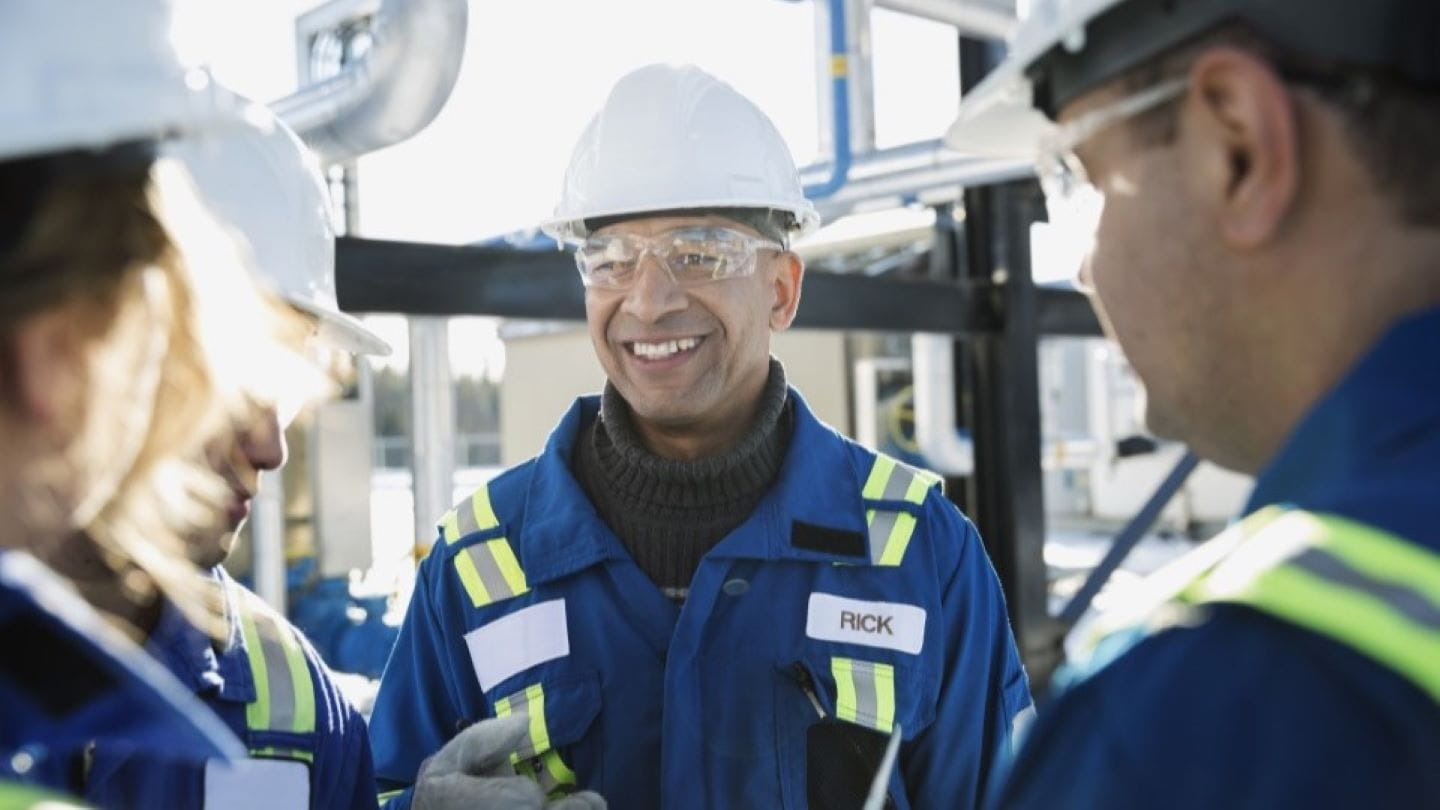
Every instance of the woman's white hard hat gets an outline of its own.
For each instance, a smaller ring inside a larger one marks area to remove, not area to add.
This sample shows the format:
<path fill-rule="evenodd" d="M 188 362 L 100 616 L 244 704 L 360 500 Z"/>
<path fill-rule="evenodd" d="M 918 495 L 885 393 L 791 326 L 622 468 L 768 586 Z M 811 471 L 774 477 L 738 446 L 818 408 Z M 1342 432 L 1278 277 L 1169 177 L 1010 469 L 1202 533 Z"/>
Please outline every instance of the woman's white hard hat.
<path fill-rule="evenodd" d="M 335 236 L 330 199 L 319 162 L 298 136 L 264 105 L 246 101 L 244 125 L 205 137 L 184 139 L 167 144 L 163 154 L 181 161 L 194 179 L 201 200 L 210 207 L 219 220 L 234 228 L 249 248 L 256 278 L 288 303 L 318 319 L 319 338 L 331 348 L 360 354 L 389 355 L 391 346 L 355 318 L 338 309 L 335 276 Z"/>
<path fill-rule="evenodd" d="M 0 161 L 80 149 L 96 149 L 131 141 L 152 141 L 225 127 L 236 121 L 238 109 L 232 96 L 215 86 L 206 70 L 183 61 L 176 46 L 175 3 L 167 0 L 4 0 L 0 5 Z"/>

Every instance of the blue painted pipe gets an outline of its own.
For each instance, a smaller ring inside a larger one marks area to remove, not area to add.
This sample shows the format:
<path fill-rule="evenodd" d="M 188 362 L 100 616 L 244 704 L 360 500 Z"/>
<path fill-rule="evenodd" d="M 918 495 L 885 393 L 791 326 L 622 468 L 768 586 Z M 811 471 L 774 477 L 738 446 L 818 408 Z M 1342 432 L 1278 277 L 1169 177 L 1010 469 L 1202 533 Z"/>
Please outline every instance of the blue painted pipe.
<path fill-rule="evenodd" d="M 852 158 L 850 140 L 850 116 L 848 90 L 848 75 L 849 71 L 845 19 L 845 0 L 829 0 L 830 14 L 830 46 L 832 79 L 833 145 L 834 154 L 831 166 L 831 176 L 825 181 L 805 187 L 804 192 L 809 199 L 819 199 L 831 196 L 843 188 L 847 181 Z"/>
<path fill-rule="evenodd" d="M 1095 597 L 1128 555 L 1153 525 L 1164 508 L 1184 484 L 1199 463 L 1198 457 L 1188 449 L 1179 461 L 1136 515 L 1121 531 L 1102 560 L 1092 571 L 1080 589 L 1060 613 L 1059 620 L 1066 626 L 1073 626 L 1083 615 Z"/>

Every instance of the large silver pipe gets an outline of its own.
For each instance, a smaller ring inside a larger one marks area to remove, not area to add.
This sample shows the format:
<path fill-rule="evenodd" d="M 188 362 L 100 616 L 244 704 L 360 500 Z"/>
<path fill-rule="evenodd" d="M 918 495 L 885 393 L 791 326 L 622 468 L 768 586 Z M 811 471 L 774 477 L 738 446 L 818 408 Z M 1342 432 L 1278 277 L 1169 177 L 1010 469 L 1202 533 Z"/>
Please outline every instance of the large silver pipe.
<path fill-rule="evenodd" d="M 299 133 L 309 146 L 327 163 L 343 162 L 410 138 L 430 123 L 447 101 L 457 78 L 463 56 L 468 20 L 468 0 L 379 0 L 374 14 L 356 21 L 367 26 L 368 47 L 354 60 L 344 64 L 338 73 L 308 85 L 272 105 L 276 113 Z"/>
<path fill-rule="evenodd" d="M 1012 4 L 981 2 L 977 0 L 874 0 L 875 6 L 954 26 L 962 33 L 993 39 L 1004 40 L 1013 32 L 1017 22 Z"/>
<path fill-rule="evenodd" d="M 922 162 L 917 166 L 878 173 L 852 169 L 849 181 L 844 187 L 829 197 L 814 201 L 824 221 L 830 221 L 837 217 L 923 198 L 924 202 L 934 202 L 938 191 L 953 190 L 956 198 L 961 188 L 1024 178 L 1033 175 L 1033 165 L 1025 160 L 961 157 L 953 155 L 947 158 Z"/>

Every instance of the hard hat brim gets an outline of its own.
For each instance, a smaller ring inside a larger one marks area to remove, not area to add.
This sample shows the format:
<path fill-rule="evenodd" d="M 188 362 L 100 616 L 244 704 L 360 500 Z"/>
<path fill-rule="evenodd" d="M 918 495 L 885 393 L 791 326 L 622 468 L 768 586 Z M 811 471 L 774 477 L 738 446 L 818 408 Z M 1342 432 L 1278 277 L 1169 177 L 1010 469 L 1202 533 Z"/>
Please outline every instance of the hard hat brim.
<path fill-rule="evenodd" d="M 619 205 L 557 215 L 539 224 L 541 231 L 561 243 L 572 243 L 588 235 L 585 221 L 612 217 L 682 210 L 736 208 L 768 209 L 788 212 L 795 217 L 796 228 L 791 234 L 792 240 L 807 235 L 819 227 L 820 218 L 812 203 L 806 200 L 799 204 L 793 201 L 779 202 L 772 199 L 680 199 L 642 205 Z"/>
<path fill-rule="evenodd" d="M 953 151 L 982 156 L 1033 159 L 1046 135 L 1054 130 L 1055 124 L 1032 106 L 1032 88 L 1018 61 L 1004 63 L 961 100 L 957 117 L 944 136 L 944 144 Z"/>
<path fill-rule="evenodd" d="M 319 306 L 312 302 L 294 298 L 286 298 L 289 304 L 317 318 L 319 325 L 318 338 L 330 348 L 359 355 L 388 356 L 393 352 L 389 343 L 368 328 L 358 319 L 345 313 Z"/>

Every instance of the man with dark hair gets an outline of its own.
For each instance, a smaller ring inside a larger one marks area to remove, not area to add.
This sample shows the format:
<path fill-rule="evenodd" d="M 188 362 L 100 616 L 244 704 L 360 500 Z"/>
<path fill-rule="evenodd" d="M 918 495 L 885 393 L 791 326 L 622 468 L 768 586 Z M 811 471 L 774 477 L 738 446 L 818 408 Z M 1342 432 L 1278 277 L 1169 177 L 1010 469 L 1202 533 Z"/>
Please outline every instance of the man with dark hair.
<path fill-rule="evenodd" d="M 814 416 L 770 353 L 771 334 L 789 327 L 799 306 L 803 267 L 788 240 L 817 224 L 787 147 L 765 114 L 734 89 L 696 68 L 653 64 L 622 77 L 577 144 L 549 233 L 575 246 L 592 345 L 609 381 L 603 394 L 575 402 L 538 457 L 504 473 L 443 517 L 381 685 L 372 722 L 378 779 L 392 807 L 451 810 L 554 807 L 584 808 L 860 808 L 876 780 L 892 808 L 976 808 L 1015 720 L 1031 704 L 995 576 L 974 528 L 940 492 L 938 477 L 850 443 Z M 899 748 L 893 774 L 880 767 L 888 744 Z"/>
<path fill-rule="evenodd" d="M 1429 0 L 1051 0 L 1039 3 L 1018 32 L 1009 58 L 965 100 L 947 141 L 961 151 L 997 153 L 1000 146 L 1032 149 L 1053 217 L 1093 229 L 1095 241 L 1080 274 L 1110 335 L 1119 341 L 1147 390 L 1147 420 L 1157 435 L 1185 441 L 1202 456 L 1259 478 L 1242 522 L 1158 575 L 1132 609 L 1103 619 L 1105 630 L 1036 724 L 997 800 L 1003 808 L 1431 807 L 1440 795 L 1440 423 L 1440 52 L 1440 7 Z"/>

